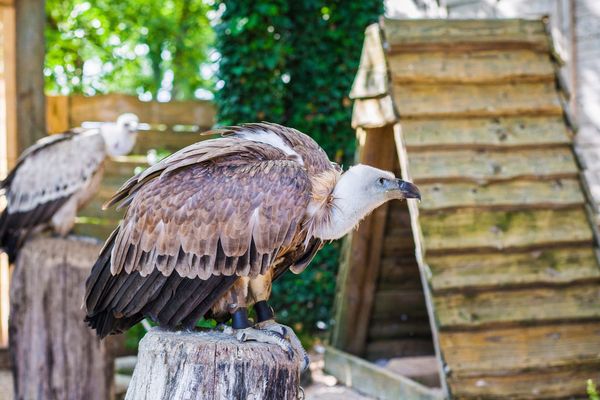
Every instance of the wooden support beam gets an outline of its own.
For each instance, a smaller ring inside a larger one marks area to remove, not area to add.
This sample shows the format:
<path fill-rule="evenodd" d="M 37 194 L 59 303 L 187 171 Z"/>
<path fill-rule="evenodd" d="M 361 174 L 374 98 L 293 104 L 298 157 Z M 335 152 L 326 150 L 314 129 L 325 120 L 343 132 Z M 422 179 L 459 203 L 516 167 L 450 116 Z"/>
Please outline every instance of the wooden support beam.
<path fill-rule="evenodd" d="M 16 30 L 15 39 L 16 91 L 17 95 L 16 110 L 17 148 L 19 153 L 46 135 L 46 125 L 43 69 L 45 52 L 44 27 L 46 22 L 45 17 L 45 0 L 20 0 L 15 3 L 15 26 Z"/>
<path fill-rule="evenodd" d="M 358 229 L 348 237 L 343 250 L 344 254 L 338 279 L 338 295 L 336 299 L 335 324 L 332 335 L 332 344 L 336 347 L 347 352 L 360 356 L 364 354 L 365 349 L 369 323 L 371 319 L 379 270 L 385 225 L 387 217 L 388 205 L 386 204 L 376 210 L 362 222 Z M 387 170 L 393 170 L 395 163 L 394 139 L 392 125 L 379 128 L 359 130 L 359 137 L 358 162 Z"/>

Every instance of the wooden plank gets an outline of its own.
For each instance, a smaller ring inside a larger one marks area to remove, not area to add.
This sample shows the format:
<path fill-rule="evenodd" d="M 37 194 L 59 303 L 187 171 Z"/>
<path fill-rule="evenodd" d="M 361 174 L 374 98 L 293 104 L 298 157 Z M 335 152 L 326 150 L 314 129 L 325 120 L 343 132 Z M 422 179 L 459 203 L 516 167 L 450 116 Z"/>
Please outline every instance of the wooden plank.
<path fill-rule="evenodd" d="M 532 116 L 520 116 L 516 117 L 486 118 L 417 120 L 406 119 L 401 122 L 403 129 L 403 137 L 407 148 L 410 152 L 423 151 L 434 149 L 504 147 L 524 146 L 535 147 L 548 145 L 571 144 L 571 139 L 562 117 Z"/>
<path fill-rule="evenodd" d="M 547 54 L 525 50 L 509 50 L 496 49 L 487 51 L 467 52 L 456 53 L 450 50 L 442 52 L 418 52 L 412 53 L 404 52 L 392 55 L 388 60 L 391 77 L 394 84 L 417 83 L 490 83 L 513 82 L 538 82 L 542 81 L 551 82 L 555 81 L 555 72 L 551 60 Z"/>
<path fill-rule="evenodd" d="M 143 102 L 132 96 L 117 94 L 107 94 L 88 97 L 75 95 L 71 97 L 71 124 L 78 127 L 84 122 L 89 121 L 100 122 L 115 121 L 118 116 L 125 112 L 132 112 L 138 115 L 141 122 L 151 124 L 163 124 L 169 126 L 180 124 L 187 125 L 196 125 L 204 129 L 210 128 L 214 124 L 215 116 L 215 107 L 211 102 L 198 100 L 188 101 L 174 101 L 166 103 L 152 102 Z"/>
<path fill-rule="evenodd" d="M 377 209 L 360 224 L 359 228 L 352 233 L 347 240 L 343 254 L 344 260 L 341 264 L 338 276 L 335 316 L 336 322 L 332 334 L 332 344 L 338 348 L 359 355 L 364 352 L 378 278 L 387 214 L 387 206 Z M 395 161 L 394 137 L 391 125 L 378 129 L 360 130 L 358 157 L 359 162 L 388 170 L 393 169 Z"/>
<path fill-rule="evenodd" d="M 577 177 L 578 169 L 572 150 L 568 147 L 563 148 L 519 150 L 505 152 L 484 150 L 480 151 L 470 150 L 442 151 L 433 151 L 425 153 L 408 153 L 411 170 L 411 176 L 418 184 L 447 181 L 468 181 L 483 182 L 521 178 L 542 178 L 555 179 L 559 177 Z"/>
<path fill-rule="evenodd" d="M 556 245 L 571 243 L 593 243 L 592 231 L 585 211 L 582 207 L 577 209 L 553 210 L 485 211 L 474 209 L 468 209 L 452 212 L 421 215 L 419 219 L 428 253 L 436 250 L 465 249 L 474 248 L 491 249 L 524 248 L 551 244 Z"/>
<path fill-rule="evenodd" d="M 352 128 L 380 128 L 398 121 L 398 116 L 396 108 L 390 95 L 385 95 L 387 96 L 369 99 L 359 99 L 354 101 L 352 117 Z"/>
<path fill-rule="evenodd" d="M 587 285 L 583 284 L 564 288 L 531 288 L 503 291 L 497 290 L 474 293 L 454 293 L 442 295 L 438 294 L 434 299 L 440 329 L 457 327 L 470 328 L 494 324 L 528 323 L 580 319 L 600 319 L 600 284 L 594 283 Z"/>
<path fill-rule="evenodd" d="M 594 367 L 577 370 L 568 367 L 557 370 L 543 370 L 504 376 L 487 376 L 456 378 L 451 376 L 448 380 L 456 399 L 479 399 L 483 397 L 488 398 L 517 400 L 551 398 L 587 398 L 586 389 L 586 380 L 591 379 L 600 385 L 600 364 Z"/>
<path fill-rule="evenodd" d="M 69 96 L 48 96 L 46 99 L 46 119 L 47 133 L 52 134 L 64 132 L 74 127 L 70 125 L 70 117 Z"/>
<path fill-rule="evenodd" d="M 15 3 L 16 33 L 15 39 L 16 47 L 16 81 L 17 101 L 16 105 L 17 125 L 17 146 L 19 153 L 46 135 L 46 126 L 43 65 L 44 65 L 45 49 L 44 28 L 46 23 L 45 14 L 44 0 L 20 0 Z"/>
<path fill-rule="evenodd" d="M 397 339 L 371 341 L 367 344 L 366 353 L 366 358 L 369 360 L 373 360 L 388 359 L 394 357 L 407 357 L 426 356 L 434 354 L 434 350 L 432 340 L 431 338 L 405 338 Z"/>
<path fill-rule="evenodd" d="M 503 208 L 527 207 L 538 208 L 558 208 L 576 205 L 584 205 L 586 201 L 578 179 L 559 179 L 547 181 L 542 180 L 536 181 L 514 181 L 496 182 L 488 184 L 480 184 L 472 182 L 462 182 L 419 184 L 419 188 L 423 199 L 419 205 L 420 211 L 425 212 L 462 207 L 492 208 L 497 210 Z"/>
<path fill-rule="evenodd" d="M 430 283 L 434 291 L 461 290 L 469 288 L 489 289 L 522 286 L 530 286 L 535 284 L 548 285 L 566 284 L 583 281 L 596 280 L 600 278 L 600 270 L 595 250 L 589 247 L 575 248 L 551 248 L 520 253 L 497 252 L 481 254 L 428 255 L 427 259 L 432 275 Z"/>
<path fill-rule="evenodd" d="M 391 339 L 396 339 L 406 337 L 422 337 L 431 338 L 431 329 L 427 317 L 418 320 L 406 321 L 391 320 L 387 321 L 379 321 L 370 325 L 369 332 L 369 342 L 373 341 Z"/>
<path fill-rule="evenodd" d="M 391 291 L 378 291 L 375 295 L 372 314 L 372 318 L 377 319 L 390 320 L 394 319 L 404 321 L 411 319 L 421 318 L 427 316 L 426 306 L 423 291 L 420 289 L 413 290 Z"/>
<path fill-rule="evenodd" d="M 379 277 L 378 290 L 396 290 L 400 289 L 404 290 L 409 289 L 421 289 L 422 287 L 418 266 L 413 252 L 409 256 L 404 258 L 392 257 L 388 257 L 382 258 Z"/>
<path fill-rule="evenodd" d="M 384 30 L 387 41 L 391 46 L 392 52 L 414 49 L 431 50 L 448 49 L 450 45 L 453 51 L 462 51 L 466 49 L 489 48 L 525 48 L 545 51 L 549 50 L 549 41 L 541 20 L 504 19 L 466 20 L 430 19 L 404 19 L 400 20 L 390 19 L 384 19 Z"/>
<path fill-rule="evenodd" d="M 443 396 L 439 393 L 406 378 L 354 356 L 327 345 L 324 357 L 325 363 L 325 371 L 334 376 L 342 383 L 355 389 L 369 396 L 382 399 L 442 400 Z"/>
<path fill-rule="evenodd" d="M 4 92 L 0 101 L 3 105 L 4 120 L 2 130 L 2 139 L 4 143 L 0 146 L 1 152 L 0 177 L 3 179 L 8 173 L 9 169 L 14 166 L 19 155 L 19 151 L 17 143 L 17 87 L 16 82 L 17 78 L 16 63 L 17 52 L 16 43 L 16 19 L 14 7 L 7 7 L 0 10 L 0 14 L 2 19 L 2 42 L 1 46 L 2 54 L 2 82 Z"/>
<path fill-rule="evenodd" d="M 480 330 L 452 332 L 440 332 L 440 341 L 444 357 L 454 377 L 490 375 L 501 375 L 536 369 L 542 369 L 566 366 L 574 370 L 584 365 L 597 365 L 600 352 L 600 321 L 591 323 L 563 324 L 540 326 L 498 328 L 487 331 Z"/>
<path fill-rule="evenodd" d="M 182 148 L 200 141 L 208 139 L 208 137 L 200 135 L 200 132 L 175 132 L 171 130 L 160 131 L 152 130 L 150 131 L 140 131 L 138 135 L 138 139 L 132 151 L 132 154 L 146 155 L 151 150 L 160 150 L 167 151 L 172 153 L 177 151 Z"/>
<path fill-rule="evenodd" d="M 487 84 L 483 85 L 465 84 L 402 84 L 394 85 L 393 90 L 395 103 L 402 118 L 437 118 L 452 117 L 456 118 L 475 117 L 493 117 L 530 115 L 561 116 L 563 111 L 554 83 L 520 83 L 518 84 Z"/>
<path fill-rule="evenodd" d="M 379 24 L 375 23 L 370 25 L 366 28 L 359 67 L 352 86 L 350 94 L 350 98 L 355 99 L 371 98 L 384 96 L 389 93 L 387 64 L 381 36 L 382 33 Z"/>

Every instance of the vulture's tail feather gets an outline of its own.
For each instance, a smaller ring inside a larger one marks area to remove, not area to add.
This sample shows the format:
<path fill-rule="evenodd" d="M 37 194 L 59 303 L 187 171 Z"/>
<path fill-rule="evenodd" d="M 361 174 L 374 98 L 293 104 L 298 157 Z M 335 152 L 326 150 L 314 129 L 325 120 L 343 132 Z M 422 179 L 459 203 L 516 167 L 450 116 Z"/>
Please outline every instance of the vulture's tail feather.
<path fill-rule="evenodd" d="M 9 217 L 7 209 L 5 208 L 0 215 L 0 247 L 3 251 L 7 253 L 10 263 L 13 263 L 16 259 L 20 241 L 20 237 L 21 235 L 9 228 Z"/>
<path fill-rule="evenodd" d="M 111 254 L 118 231 L 117 228 L 107 241 L 98 258 L 86 283 L 85 305 L 87 310 L 86 323 L 97 332 L 98 336 L 102 338 L 108 335 L 120 333 L 128 329 L 147 316 L 165 328 L 174 329 L 182 326 L 188 328 L 193 327 L 196 321 L 207 313 L 218 298 L 224 294 L 237 280 L 238 276 L 213 276 L 205 280 L 197 278 L 183 278 L 176 271 L 166 276 L 156 269 L 146 276 L 142 276 L 139 272 L 127 273 L 122 271 L 116 275 L 111 275 Z"/>

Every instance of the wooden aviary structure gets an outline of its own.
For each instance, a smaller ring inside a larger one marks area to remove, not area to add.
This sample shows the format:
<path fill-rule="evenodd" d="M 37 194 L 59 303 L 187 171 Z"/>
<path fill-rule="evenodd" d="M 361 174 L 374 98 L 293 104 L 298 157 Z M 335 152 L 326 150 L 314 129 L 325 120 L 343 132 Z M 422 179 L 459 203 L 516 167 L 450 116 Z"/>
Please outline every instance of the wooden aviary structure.
<path fill-rule="evenodd" d="M 410 231 L 406 219 L 406 205 L 392 204 L 364 222 L 348 243 L 348 261 L 341 266 L 333 345 L 339 349 L 370 359 L 382 356 L 372 350 L 387 342 L 388 358 L 412 355 L 420 346 L 407 342 L 409 337 L 432 338 L 443 390 L 449 397 L 463 399 L 490 398 L 507 399 L 584 397 L 586 379 L 600 380 L 600 271 L 595 233 L 572 144 L 574 134 L 565 118 L 567 98 L 556 81 L 557 63 L 545 20 L 386 20 L 367 29 L 360 67 L 351 93 L 355 101 L 353 124 L 357 129 L 361 162 L 376 161 L 420 185 L 423 202 L 409 205 Z M 421 277 L 422 290 L 410 285 Z M 431 326 L 423 325 L 426 314 Z M 395 146 L 397 158 L 390 154 Z"/>
<path fill-rule="evenodd" d="M 215 399 L 242 400 L 248 399 L 281 400 L 297 400 L 300 390 L 299 360 L 292 360 L 278 347 L 264 343 L 250 342 L 241 343 L 231 335 L 219 332 L 172 332 L 164 331 L 159 328 L 154 328 L 144 336 L 140 343 L 138 360 L 125 400 L 160 400 Z"/>
<path fill-rule="evenodd" d="M 49 133 L 58 133 L 77 126 L 93 126 L 103 122 L 113 122 L 121 114 L 127 112 L 135 113 L 140 119 L 141 124 L 137 142 L 131 154 L 117 159 L 110 159 L 105 162 L 105 173 L 99 193 L 86 208 L 79 212 L 76 228 L 78 234 L 94 237 L 104 240 L 117 225 L 123 213 L 112 209 L 103 211 L 100 206 L 111 197 L 121 185 L 137 171 L 147 168 L 149 159 L 148 153 L 156 151 L 171 153 L 200 140 L 207 139 L 199 134 L 213 126 L 215 118 L 215 107 L 210 101 L 175 101 L 164 103 L 154 101 L 142 102 L 133 96 L 118 94 L 93 96 L 51 96 L 47 98 L 47 124 Z"/>
<path fill-rule="evenodd" d="M 16 400 L 39 399 L 77 399 L 104 400 L 112 398 L 114 383 L 113 358 L 105 341 L 101 342 L 83 321 L 85 313 L 81 305 L 85 290 L 84 283 L 101 247 L 100 243 L 71 237 L 65 239 L 40 237 L 27 242 L 20 252 L 11 282 L 10 343 Z"/>

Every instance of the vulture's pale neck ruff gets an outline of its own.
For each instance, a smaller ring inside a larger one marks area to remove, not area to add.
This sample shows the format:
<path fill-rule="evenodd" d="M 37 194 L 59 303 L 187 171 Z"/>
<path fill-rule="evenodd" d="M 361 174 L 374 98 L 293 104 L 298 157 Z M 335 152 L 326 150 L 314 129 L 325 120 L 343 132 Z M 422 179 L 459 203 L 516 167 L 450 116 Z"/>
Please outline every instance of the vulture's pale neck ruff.
<path fill-rule="evenodd" d="M 308 235 L 324 240 L 333 240 L 341 238 L 352 230 L 363 219 L 379 206 L 392 199 L 401 199 L 406 198 L 406 191 L 401 190 L 406 183 L 398 179 L 390 172 L 360 164 L 352 167 L 340 176 L 336 174 L 323 177 L 313 182 L 313 199 L 309 205 L 307 212 L 308 216 Z"/>

